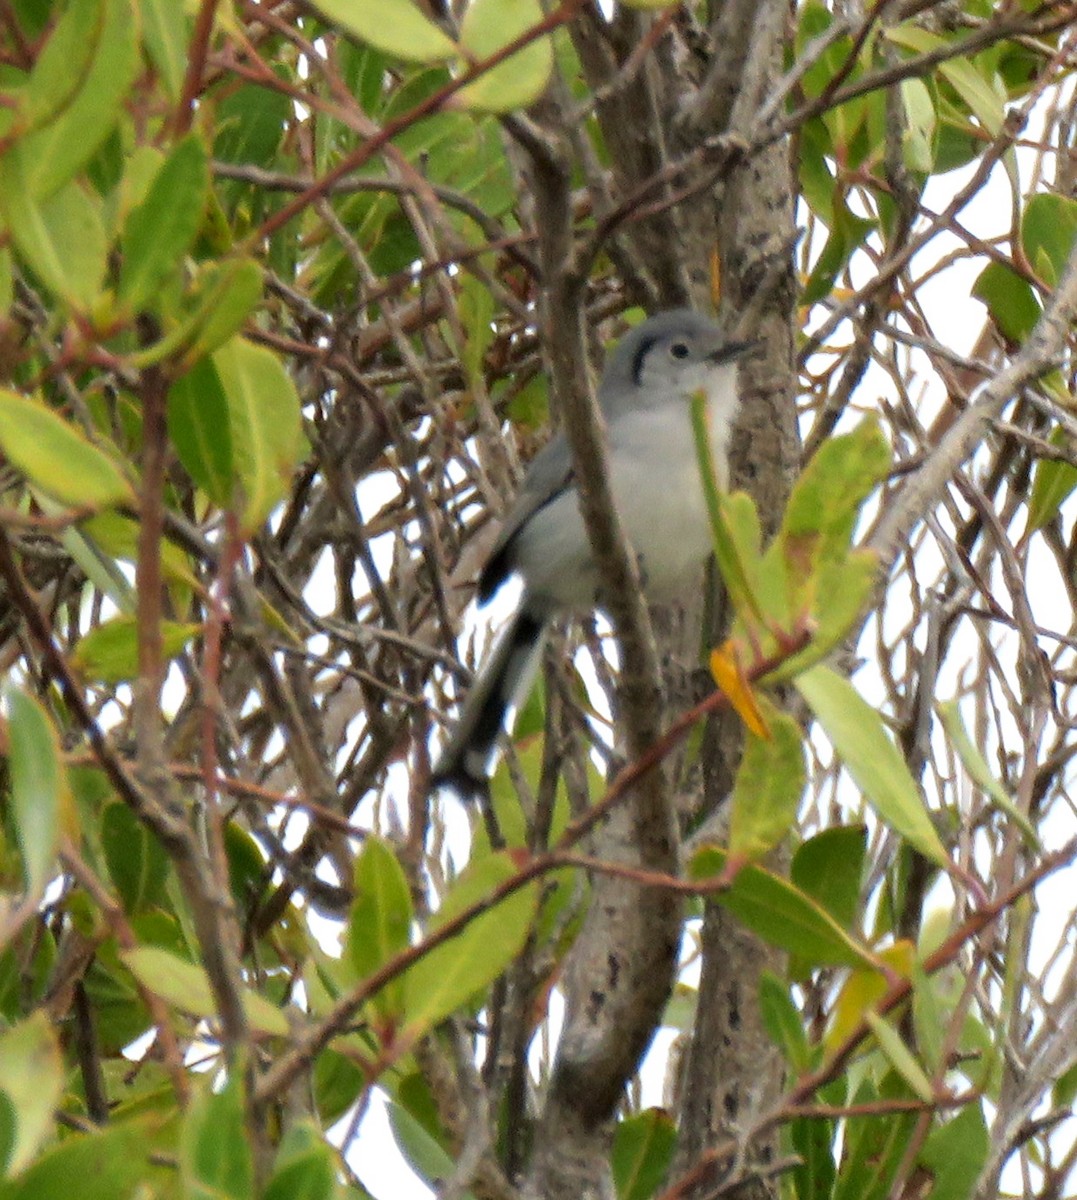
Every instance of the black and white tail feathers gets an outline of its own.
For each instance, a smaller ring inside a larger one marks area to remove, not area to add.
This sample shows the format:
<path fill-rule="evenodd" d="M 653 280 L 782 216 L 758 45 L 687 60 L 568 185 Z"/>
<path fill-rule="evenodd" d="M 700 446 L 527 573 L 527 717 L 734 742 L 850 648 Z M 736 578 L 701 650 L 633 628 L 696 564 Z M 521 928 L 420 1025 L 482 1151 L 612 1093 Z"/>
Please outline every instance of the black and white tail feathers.
<path fill-rule="evenodd" d="M 432 774 L 432 786 L 450 785 L 464 795 L 473 795 L 484 788 L 492 757 L 509 709 L 521 702 L 534 675 L 544 640 L 546 622 L 529 611 L 525 602 L 498 637 L 493 651 L 473 682 L 450 740 L 441 752 Z"/>

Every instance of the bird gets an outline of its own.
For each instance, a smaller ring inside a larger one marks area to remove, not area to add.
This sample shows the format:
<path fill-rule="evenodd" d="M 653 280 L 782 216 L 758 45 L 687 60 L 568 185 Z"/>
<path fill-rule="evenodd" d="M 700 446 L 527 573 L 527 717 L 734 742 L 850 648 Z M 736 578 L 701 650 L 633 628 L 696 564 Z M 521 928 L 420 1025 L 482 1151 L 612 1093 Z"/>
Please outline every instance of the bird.
<path fill-rule="evenodd" d="M 712 549 L 711 530 L 691 425 L 691 398 L 702 390 L 706 397 L 712 457 L 719 487 L 727 488 L 730 435 L 738 408 L 737 362 L 756 342 L 730 339 L 716 323 L 697 311 L 685 308 L 656 313 L 631 329 L 611 352 L 596 397 L 605 424 L 611 492 L 626 535 L 636 556 L 644 592 L 649 600 L 662 600 L 702 566 Z M 564 434 L 559 432 L 533 457 L 480 574 L 476 595 L 481 607 L 515 574 L 522 582 L 521 598 L 466 696 L 458 720 L 433 766 L 431 787 L 449 786 L 462 795 L 476 795 L 485 785 L 508 713 L 523 699 L 536 672 L 548 625 L 560 614 L 602 611 L 601 586 L 579 505 L 571 452 Z"/>

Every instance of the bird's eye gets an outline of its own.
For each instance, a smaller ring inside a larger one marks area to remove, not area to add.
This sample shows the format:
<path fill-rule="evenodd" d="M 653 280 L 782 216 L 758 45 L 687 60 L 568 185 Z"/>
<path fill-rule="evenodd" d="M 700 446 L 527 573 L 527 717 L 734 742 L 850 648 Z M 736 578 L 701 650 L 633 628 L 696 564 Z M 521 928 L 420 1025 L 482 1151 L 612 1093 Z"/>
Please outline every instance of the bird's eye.
<path fill-rule="evenodd" d="M 670 348 L 670 354 L 675 358 L 683 360 L 688 357 L 690 351 L 688 345 L 682 342 L 676 342 Z"/>

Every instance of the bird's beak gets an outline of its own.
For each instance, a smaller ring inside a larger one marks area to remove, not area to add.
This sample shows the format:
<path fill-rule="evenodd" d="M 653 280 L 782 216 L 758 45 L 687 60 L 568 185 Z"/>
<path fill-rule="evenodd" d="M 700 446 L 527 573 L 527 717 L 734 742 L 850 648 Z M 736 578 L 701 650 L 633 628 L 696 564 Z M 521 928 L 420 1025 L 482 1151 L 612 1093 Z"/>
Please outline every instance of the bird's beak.
<path fill-rule="evenodd" d="M 762 343 L 760 339 L 750 339 L 752 340 L 729 341 L 724 342 L 707 355 L 708 360 L 715 364 L 719 364 L 734 361 L 750 351 L 759 347 Z"/>

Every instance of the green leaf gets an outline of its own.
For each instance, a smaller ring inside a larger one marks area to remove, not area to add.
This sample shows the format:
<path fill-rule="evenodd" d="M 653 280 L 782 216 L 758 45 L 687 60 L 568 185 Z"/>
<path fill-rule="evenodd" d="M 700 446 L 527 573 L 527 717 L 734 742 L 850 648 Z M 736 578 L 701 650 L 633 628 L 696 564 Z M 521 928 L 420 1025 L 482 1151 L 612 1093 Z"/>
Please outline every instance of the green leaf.
<path fill-rule="evenodd" d="M 494 907 L 475 916 L 463 930 L 422 957 L 405 974 L 405 1008 L 409 1036 L 420 1036 L 484 989 L 505 970 L 523 946 L 535 916 L 538 897 L 537 885 L 529 883 L 509 895 Z M 466 909 L 488 897 L 494 889 L 517 873 L 509 853 L 494 853 L 470 865 L 456 881 L 430 923 L 431 933 Z"/>
<path fill-rule="evenodd" d="M 4 246 L 0 251 L 0 318 L 4 317 L 10 311 L 15 299 L 15 285 L 14 266 L 11 252 Z"/>
<path fill-rule="evenodd" d="M 312 1121 L 302 1120 L 289 1126 L 280 1147 L 272 1176 L 262 1196 L 262 1200 L 333 1200 L 338 1194 L 336 1183 L 337 1164 L 336 1156 Z"/>
<path fill-rule="evenodd" d="M 1056 1108 L 1070 1108 L 1077 1097 L 1077 1061 L 1056 1078 L 1052 1086 L 1051 1103 Z"/>
<path fill-rule="evenodd" d="M 388 843 L 376 837 L 368 837 L 355 864 L 354 898 L 346 933 L 346 950 L 359 979 L 366 978 L 409 945 L 413 908 L 407 877 Z M 398 977 L 379 991 L 373 999 L 373 1006 L 382 1017 L 396 1016 L 403 1010 L 404 994 L 403 980 Z"/>
<path fill-rule="evenodd" d="M 17 176 L 28 202 L 46 198 L 71 180 L 93 156 L 116 123 L 139 62 L 137 9 L 127 0 L 75 0 L 82 11 L 78 16 L 79 27 L 93 28 L 92 60 L 81 76 L 79 88 L 49 123 L 16 141 L 0 165 L 0 178 Z"/>
<path fill-rule="evenodd" d="M 973 285 L 971 294 L 985 304 L 992 319 L 1004 338 L 1013 343 L 1020 343 L 1027 339 L 1040 317 L 1041 307 L 1030 284 L 1003 263 L 991 262 L 983 270 Z"/>
<path fill-rule="evenodd" d="M 455 99 L 466 107 L 491 112 L 506 112 L 529 105 L 545 91 L 553 64 L 553 51 L 549 36 L 542 36 L 477 78 L 458 93 Z M 472 62 L 486 59 L 543 21 L 543 14 L 539 0 L 472 0 L 464 13 L 460 34 L 462 47 Z"/>
<path fill-rule="evenodd" d="M 72 663 L 86 678 L 110 684 L 132 680 L 139 675 L 137 619 L 132 615 L 121 615 L 97 626 L 80 639 L 72 656 Z M 191 640 L 201 633 L 203 627 L 199 624 L 162 621 L 160 627 L 163 654 L 166 660 L 174 659 Z"/>
<path fill-rule="evenodd" d="M 760 737 L 746 730 L 744 751 L 734 784 L 729 841 L 730 855 L 737 860 L 755 861 L 763 857 L 784 838 L 794 823 L 806 783 L 802 732 L 796 721 L 759 695 L 756 699 L 769 730 L 769 737 Z"/>
<path fill-rule="evenodd" d="M 934 1185 L 930 1192 L 930 1200 L 966 1200 L 973 1195 L 990 1150 L 990 1139 L 980 1103 L 975 1102 L 968 1105 L 947 1122 L 933 1129 L 928 1136 L 920 1152 L 918 1162 L 934 1176 Z"/>
<path fill-rule="evenodd" d="M 691 414 L 697 462 L 707 504 L 717 565 L 735 611 L 744 620 L 761 627 L 764 623 L 759 601 L 761 528 L 755 507 L 750 497 L 743 493 L 727 494 L 718 476 L 717 465 L 713 462 L 705 392 L 701 389 L 691 396 Z"/>
<path fill-rule="evenodd" d="M 86 541 L 94 546 L 105 555 L 132 563 L 138 562 L 137 542 L 140 526 L 138 522 L 115 511 L 106 511 L 95 515 L 80 523 L 79 531 L 86 535 Z M 184 584 L 185 594 L 200 585 L 185 551 L 171 541 L 161 543 L 162 571 L 171 584 Z"/>
<path fill-rule="evenodd" d="M 100 293 L 106 269 L 108 248 L 100 199 L 77 182 L 71 181 L 45 198 L 35 200 L 17 171 L 0 171 L 0 206 L 19 254 L 48 290 L 80 312 L 89 312 Z"/>
<path fill-rule="evenodd" d="M 818 902 L 845 928 L 853 927 L 858 915 L 867 837 L 867 830 L 862 824 L 827 828 L 803 843 L 794 854 L 790 872 L 793 883 Z"/>
<path fill-rule="evenodd" d="M 996 78 L 986 79 L 971 61 L 963 58 L 956 58 L 939 64 L 936 69 L 950 84 L 976 117 L 981 125 L 994 138 L 1002 132 L 1005 116 L 1004 102 L 1005 98 L 1002 89 L 995 86 Z"/>
<path fill-rule="evenodd" d="M 933 1103 L 935 1099 L 934 1089 L 923 1068 L 906 1045 L 898 1031 L 883 1017 L 869 1008 L 864 1015 L 865 1021 L 871 1029 L 880 1047 L 888 1060 L 917 1096 L 927 1104 Z"/>
<path fill-rule="evenodd" d="M 14 1104 L 6 1092 L 0 1090 L 0 1180 L 9 1174 L 9 1166 L 16 1142 L 18 1129 L 18 1115 Z"/>
<path fill-rule="evenodd" d="M 995 86 L 995 78 L 987 79 L 970 59 L 957 56 L 939 63 L 934 69 L 950 84 L 987 132 L 993 137 L 1001 132 L 1004 120 L 1004 97 Z M 883 34 L 887 39 L 919 54 L 930 53 L 953 44 L 942 37 L 910 22 L 888 28 Z"/>
<path fill-rule="evenodd" d="M 216 505 L 227 508 L 231 505 L 235 488 L 234 467 L 228 403 L 217 369 L 210 358 L 202 358 L 170 386 L 167 402 L 167 415 L 169 436 L 183 465 L 193 480 Z"/>
<path fill-rule="evenodd" d="M 156 175 L 143 201 L 129 215 L 124 226 L 121 242 L 122 256 L 118 290 L 119 300 L 136 314 L 152 304 L 161 286 L 168 277 L 182 270 L 184 257 L 192 244 L 201 224 L 209 185 L 208 161 L 200 135 L 192 133 L 178 142 Z"/>
<path fill-rule="evenodd" d="M 292 112 L 292 102 L 286 94 L 267 90 L 263 85 L 243 84 L 222 98 L 218 104 L 213 157 L 230 162 L 248 162 L 269 166 L 287 128 Z"/>
<path fill-rule="evenodd" d="M 387 1104 L 387 1113 L 394 1138 L 401 1153 L 415 1174 L 431 1188 L 439 1187 L 452 1173 L 456 1163 L 443 1147 L 411 1112 L 401 1104 L 394 1101 Z M 475 1200 L 474 1194 L 466 1190 L 462 1195 L 462 1200 Z"/>
<path fill-rule="evenodd" d="M 71 800 L 69 785 L 61 757 L 58 737 L 46 712 L 36 699 L 12 687 L 6 695 L 9 729 L 8 767 L 10 778 L 12 812 L 29 895 L 39 897 L 55 872 L 63 815 Z"/>
<path fill-rule="evenodd" d="M 793 1151 L 799 1160 L 792 1171 L 796 1200 L 831 1200 L 836 1174 L 833 1143 L 834 1133 L 833 1121 L 811 1117 L 795 1119 L 790 1125 L 790 1137 Z"/>
<path fill-rule="evenodd" d="M 905 165 L 912 171 L 928 175 L 934 167 L 934 141 L 937 120 L 935 106 L 930 91 L 921 79 L 913 78 L 902 81 L 900 85 L 902 101 L 905 113 L 905 127 L 902 132 L 902 148 Z"/>
<path fill-rule="evenodd" d="M 916 849 L 934 863 L 947 867 L 948 859 L 906 763 L 885 731 L 878 713 L 862 699 L 850 683 L 825 666 L 818 665 L 794 679 L 795 684 L 809 705 L 850 775 L 880 816 Z"/>
<path fill-rule="evenodd" d="M 677 1138 L 676 1126 L 671 1116 L 664 1109 L 652 1108 L 623 1118 L 616 1126 L 611 1153 L 611 1170 L 618 1200 L 646 1200 L 656 1194 L 671 1164 Z"/>
<path fill-rule="evenodd" d="M 763 969 L 759 979 L 759 1001 L 762 1020 L 769 1037 L 781 1049 L 787 1061 L 798 1073 L 807 1070 L 811 1064 L 811 1050 L 805 1034 L 803 1019 L 792 999 L 787 985 L 770 971 Z"/>
<path fill-rule="evenodd" d="M 1051 286 L 1056 285 L 1067 264 L 1077 233 L 1077 201 L 1055 193 L 1045 192 L 1031 197 L 1026 204 L 1021 223 L 1021 240 L 1025 255 L 1033 263 L 1044 282 Z"/>
<path fill-rule="evenodd" d="M 224 1088 L 216 1094 L 207 1086 L 186 1114 L 180 1140 L 180 1174 L 184 1187 L 184 1200 L 254 1200 L 255 1193 L 253 1164 L 245 1118 L 241 1086 L 238 1080 L 230 1078 Z"/>
<path fill-rule="evenodd" d="M 315 1060 L 311 1081 L 312 1094 L 318 1116 L 328 1126 L 342 1116 L 353 1104 L 366 1083 L 366 1076 L 360 1067 L 344 1054 L 330 1049 L 321 1052 Z"/>
<path fill-rule="evenodd" d="M 263 269 L 252 259 L 242 258 L 206 266 L 199 276 L 194 301 L 186 315 L 159 342 L 130 356 L 131 365 L 142 367 L 184 352 L 186 370 L 233 337 L 244 325 L 249 315 L 261 298 L 263 287 Z"/>
<path fill-rule="evenodd" d="M 144 26 L 143 36 L 148 54 L 159 76 L 169 100 L 174 103 L 180 99 L 187 63 L 187 24 L 183 5 L 170 0 L 139 0 Z"/>
<path fill-rule="evenodd" d="M 53 1130 L 54 1114 L 64 1090 L 64 1067 L 56 1035 L 42 1010 L 0 1034 L 0 1086 L 15 1110 L 15 1134 L 8 1160 L 8 1173 L 14 1175 L 27 1168 Z M 5 1195 L 0 1186 L 0 1198 Z"/>
<path fill-rule="evenodd" d="M 875 585 L 879 564 L 878 553 L 869 547 L 850 551 L 844 559 L 832 559 L 821 563 L 812 583 L 810 617 L 812 629 L 810 642 L 803 650 L 785 660 L 764 678 L 768 685 L 790 679 L 827 657 L 845 638 L 864 609 Z"/>
<path fill-rule="evenodd" d="M 216 1002 L 205 970 L 157 946 L 143 945 L 121 952 L 120 959 L 145 987 L 175 1006 L 198 1017 L 210 1018 L 216 1015 Z M 243 989 L 243 1004 L 248 1019 L 255 1030 L 273 1036 L 287 1036 L 289 1029 L 284 1013 L 261 995 L 248 989 Z"/>
<path fill-rule="evenodd" d="M 858 929 L 861 885 L 867 837 L 866 828 L 861 825 L 828 828 L 804 842 L 794 854 L 790 871 L 792 882 L 820 905 L 845 929 Z M 814 965 L 794 955 L 789 960 L 788 975 L 791 980 L 802 980 L 810 975 Z"/>
<path fill-rule="evenodd" d="M 492 291 L 478 278 L 469 274 L 464 277 L 460 285 L 457 313 L 467 338 L 462 359 L 469 382 L 483 384 L 483 358 L 494 337 L 493 321 L 494 313 L 494 299 Z"/>
<path fill-rule="evenodd" d="M 992 773 L 987 763 L 965 729 L 958 700 L 937 703 L 937 709 L 947 735 L 973 782 L 1021 829 L 1030 848 L 1039 851 L 1041 847 L 1037 832 L 1033 824 L 1011 799 Z"/>
<path fill-rule="evenodd" d="M 784 513 L 780 533 L 783 554 L 791 580 L 797 583 L 811 578 L 820 563 L 828 559 L 844 557 L 849 548 L 860 507 L 876 486 L 886 478 L 892 459 L 890 448 L 875 418 L 866 418 L 850 433 L 831 438 L 824 442 L 796 482 Z"/>
<path fill-rule="evenodd" d="M 216 352 L 213 359 L 227 402 L 235 468 L 244 497 L 240 523 L 245 534 L 255 531 L 285 495 L 302 450 L 302 431 L 299 399 L 295 387 L 280 361 L 270 350 L 252 344 L 241 338 L 233 338 Z"/>
<path fill-rule="evenodd" d="M 74 0 L 57 22 L 39 54 L 18 102 L 14 124 L 23 138 L 56 118 L 74 101 L 89 69 L 100 38 L 105 12 L 102 0 Z"/>
<path fill-rule="evenodd" d="M 717 900 L 764 940 L 778 947 L 798 954 L 817 965 L 878 967 L 875 957 L 842 927 L 818 904 L 789 882 L 758 866 L 748 865 L 739 870 L 731 886 L 716 895 Z M 721 875 L 728 859 L 727 852 L 717 847 L 704 847 L 693 856 L 689 868 L 689 877 L 698 880 Z"/>
<path fill-rule="evenodd" d="M 409 0 L 316 0 L 314 6 L 331 22 L 363 41 L 386 53 L 406 61 L 428 63 L 442 61 L 455 56 L 457 48 L 454 42 Z"/>
<path fill-rule="evenodd" d="M 895 1174 L 907 1151 L 914 1124 L 918 1118 L 916 1113 L 891 1114 L 885 1121 L 873 1116 L 859 1117 L 846 1122 L 841 1169 L 832 1192 L 833 1200 L 886 1200 Z M 910 1099 L 909 1089 L 895 1072 L 886 1075 L 878 1090 L 871 1081 L 865 1081 L 853 1096 L 853 1102 L 869 1108 L 881 1098 Z"/>
<path fill-rule="evenodd" d="M 877 221 L 852 214 L 842 198 L 835 196 L 831 205 L 831 221 L 829 236 L 802 291 L 801 304 L 808 305 L 815 303 L 833 290 L 837 277 L 845 267 L 856 250 L 877 226 Z"/>
<path fill-rule="evenodd" d="M 101 843 L 110 877 L 120 896 L 125 909 L 129 914 L 154 906 L 163 899 L 169 871 L 169 859 L 159 841 L 125 804 L 115 801 L 107 805 L 101 817 Z"/>
<path fill-rule="evenodd" d="M 59 1144 L 51 1147 L 16 1178 L 0 1183 L 0 1200 L 69 1200 L 76 1190 L 79 1200 L 122 1200 L 143 1194 L 148 1167 L 147 1156 L 152 1144 L 153 1125 L 132 1119 L 95 1133 L 69 1135 Z"/>

